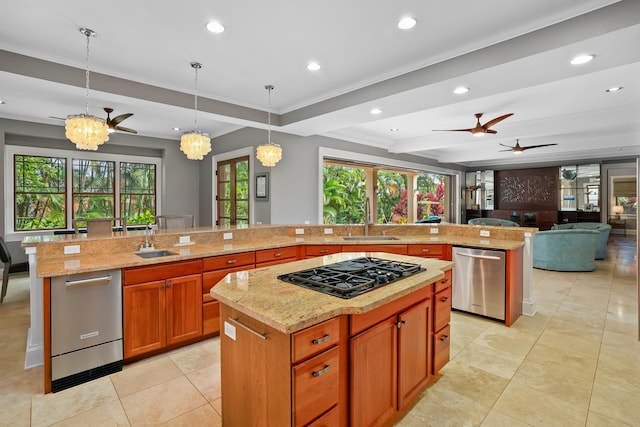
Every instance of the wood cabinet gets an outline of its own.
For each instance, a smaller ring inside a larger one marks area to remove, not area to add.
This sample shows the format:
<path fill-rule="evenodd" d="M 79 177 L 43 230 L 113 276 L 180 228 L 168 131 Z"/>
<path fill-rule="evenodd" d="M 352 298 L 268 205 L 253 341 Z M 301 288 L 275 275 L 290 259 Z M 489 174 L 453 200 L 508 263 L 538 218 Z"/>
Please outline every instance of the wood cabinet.
<path fill-rule="evenodd" d="M 412 245 L 408 245 L 407 250 L 408 255 L 418 256 L 426 258 L 433 258 L 451 261 L 452 257 L 452 252 L 450 244 L 414 244 Z"/>
<path fill-rule="evenodd" d="M 434 332 L 433 337 L 433 375 L 437 374 L 440 370 L 450 360 L 450 329 L 452 286 L 451 278 L 452 276 L 452 270 L 445 271 L 445 278 L 436 282 L 434 292 L 433 328 Z"/>
<path fill-rule="evenodd" d="M 166 347 L 196 339 L 202 335 L 202 260 L 193 261 L 156 265 L 152 267 L 137 267 L 124 270 L 123 305 L 123 328 L 124 358 L 126 359 L 161 350 Z"/>
<path fill-rule="evenodd" d="M 407 245 L 383 244 L 356 244 L 352 245 L 342 245 L 342 252 L 383 252 L 403 255 L 407 255 Z"/>
<path fill-rule="evenodd" d="M 400 413 L 415 399 L 431 379 L 432 367 L 432 304 L 431 297 L 432 287 L 428 287 L 366 314 L 351 316 L 351 333 L 358 332 L 350 338 L 350 420 L 352 426 L 373 426 L 384 425 Z"/>
<path fill-rule="evenodd" d="M 290 246 L 288 247 L 284 247 L 272 249 L 259 250 L 255 252 L 255 256 L 256 268 L 258 268 L 285 263 L 297 260 L 298 256 L 298 250 L 297 246 Z"/>
<path fill-rule="evenodd" d="M 211 297 L 210 292 L 211 288 L 224 278 L 227 274 L 250 269 L 255 268 L 255 251 L 205 258 L 203 260 L 203 277 L 202 286 L 203 316 L 202 320 L 203 326 L 203 335 L 210 335 L 219 333 L 220 327 L 220 311 L 219 302 Z"/>
<path fill-rule="evenodd" d="M 342 245 L 309 245 L 304 247 L 305 253 L 305 258 L 309 258 L 328 255 L 338 253 L 342 251 Z"/>

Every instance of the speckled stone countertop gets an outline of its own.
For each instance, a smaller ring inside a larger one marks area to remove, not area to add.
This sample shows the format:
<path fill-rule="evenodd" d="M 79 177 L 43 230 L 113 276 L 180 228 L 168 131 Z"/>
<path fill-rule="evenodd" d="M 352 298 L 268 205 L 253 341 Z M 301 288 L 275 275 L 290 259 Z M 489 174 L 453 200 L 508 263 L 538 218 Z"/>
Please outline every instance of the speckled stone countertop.
<path fill-rule="evenodd" d="M 151 239 L 157 250 L 170 250 L 177 255 L 154 258 L 142 258 L 135 254 L 144 240 L 144 232 L 137 231 L 90 238 L 85 235 L 36 236 L 23 240 L 23 247 L 36 246 L 38 277 L 51 277 L 186 260 L 295 245 L 339 245 L 343 246 L 364 245 L 446 244 L 484 248 L 510 250 L 523 246 L 525 233 L 534 233 L 538 229 L 509 227 L 488 227 L 448 224 L 435 226 L 414 225 L 394 226 L 370 226 L 370 236 L 393 236 L 398 240 L 343 240 L 347 234 L 345 226 L 254 226 L 244 229 L 220 229 L 213 227 L 205 227 L 187 230 L 165 230 L 156 232 Z M 80 246 L 80 254 L 64 254 L 64 247 L 69 245 Z M 363 236 L 363 226 L 352 226 L 353 236 Z M 179 236 L 190 235 L 190 244 L 179 244 Z M 491 238 L 479 236 L 479 230 L 491 230 Z M 233 234 L 233 239 L 224 240 L 224 234 Z M 334 234 L 325 234 L 329 227 Z M 438 230 L 438 235 L 431 232 L 434 228 Z M 304 234 L 296 234 L 303 229 Z"/>
<path fill-rule="evenodd" d="M 453 262 L 425 258 L 385 253 L 341 253 L 321 257 L 229 274 L 210 291 L 213 298 L 283 333 L 290 334 L 340 315 L 365 313 L 411 293 L 444 277 L 444 271 L 452 268 Z M 328 295 L 279 280 L 277 276 L 283 274 L 360 257 L 369 256 L 418 264 L 422 265 L 427 270 L 373 290 L 350 299 L 344 299 Z"/>

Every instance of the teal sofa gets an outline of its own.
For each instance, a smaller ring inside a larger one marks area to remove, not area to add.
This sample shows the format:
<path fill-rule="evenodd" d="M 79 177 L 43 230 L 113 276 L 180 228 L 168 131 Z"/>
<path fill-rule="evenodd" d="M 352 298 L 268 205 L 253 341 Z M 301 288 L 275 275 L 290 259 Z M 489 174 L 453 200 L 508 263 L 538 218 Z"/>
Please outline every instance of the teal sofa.
<path fill-rule="evenodd" d="M 578 229 L 565 229 L 563 230 L 553 230 L 541 231 L 534 234 L 533 241 L 533 267 L 541 269 L 557 271 L 593 271 L 596 267 L 595 257 L 600 237 L 600 232 L 596 230 Z"/>
<path fill-rule="evenodd" d="M 508 220 L 496 218 L 475 218 L 469 220 L 467 224 L 474 225 L 500 226 L 520 227 L 518 223 Z"/>
<path fill-rule="evenodd" d="M 595 230 L 600 232 L 600 236 L 596 253 L 595 259 L 605 259 L 606 255 L 606 247 L 611 229 L 611 225 L 602 223 L 592 222 L 580 222 L 578 223 L 574 223 L 558 224 L 553 226 L 552 230 L 580 229 L 585 230 Z"/>

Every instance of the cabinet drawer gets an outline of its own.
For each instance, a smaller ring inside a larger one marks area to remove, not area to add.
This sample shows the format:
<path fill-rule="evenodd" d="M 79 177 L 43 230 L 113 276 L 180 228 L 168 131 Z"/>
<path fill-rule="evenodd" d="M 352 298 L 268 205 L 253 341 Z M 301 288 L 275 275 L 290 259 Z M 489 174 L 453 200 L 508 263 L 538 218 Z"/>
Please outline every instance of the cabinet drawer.
<path fill-rule="evenodd" d="M 232 273 L 245 270 L 252 269 L 253 265 L 243 266 L 214 271 L 211 271 L 203 273 L 203 283 L 202 288 L 203 298 L 205 301 L 209 301 L 213 300 L 210 294 L 210 289 L 214 286 L 225 277 L 228 273 Z"/>
<path fill-rule="evenodd" d="M 297 246 L 292 246 L 290 247 L 285 247 L 272 249 L 260 250 L 255 252 L 255 260 L 256 264 L 260 263 L 264 263 L 289 258 L 297 258 Z"/>
<path fill-rule="evenodd" d="M 305 247 L 305 256 L 321 256 L 338 253 L 342 250 L 340 245 L 310 245 Z"/>
<path fill-rule="evenodd" d="M 251 251 L 251 252 L 240 253 L 221 256 L 205 258 L 203 260 L 203 271 L 209 271 L 216 270 L 239 267 L 240 266 L 252 266 L 255 262 L 255 252 Z"/>
<path fill-rule="evenodd" d="M 449 324 L 450 320 L 452 291 L 451 287 L 448 287 L 443 290 L 439 292 L 435 295 L 434 314 L 434 331 L 438 331 L 444 327 Z"/>
<path fill-rule="evenodd" d="M 160 264 L 152 265 L 154 266 L 134 267 L 124 269 L 124 284 L 127 285 L 148 282 L 158 280 L 162 280 L 173 277 L 184 276 L 194 274 L 200 274 L 202 271 L 202 260 L 198 259 L 199 260 Z"/>
<path fill-rule="evenodd" d="M 441 244 L 418 244 L 414 245 L 408 245 L 408 255 L 419 256 L 423 257 L 436 258 L 441 258 L 445 252 L 445 245 Z"/>
<path fill-rule="evenodd" d="M 295 333 L 292 336 L 292 354 L 291 358 L 293 363 L 296 363 L 333 346 L 337 344 L 339 340 L 339 319 L 337 317 L 321 323 Z"/>
<path fill-rule="evenodd" d="M 382 252 L 405 255 L 407 254 L 407 245 L 397 244 L 399 245 L 387 244 L 377 244 L 373 245 L 369 244 L 357 244 L 353 245 L 342 245 L 342 252 Z"/>
<path fill-rule="evenodd" d="M 293 398 L 294 426 L 304 426 L 338 403 L 340 378 L 339 350 L 336 346 L 293 368 Z"/>
<path fill-rule="evenodd" d="M 307 427 L 335 427 L 340 425 L 340 422 L 338 406 L 336 404 L 332 409 L 310 424 L 307 425 Z"/>
<path fill-rule="evenodd" d="M 220 328 L 220 303 L 214 300 L 203 304 L 203 335 L 219 332 Z"/>
<path fill-rule="evenodd" d="M 452 271 L 451 269 L 444 272 L 445 276 L 443 279 L 438 280 L 435 284 L 434 292 L 437 293 L 441 291 L 447 287 L 451 287 L 452 283 Z"/>
<path fill-rule="evenodd" d="M 434 360 L 433 364 L 434 368 L 434 374 L 438 373 L 441 368 L 445 366 L 448 362 L 450 358 L 450 325 L 448 325 L 442 329 L 434 334 Z"/>

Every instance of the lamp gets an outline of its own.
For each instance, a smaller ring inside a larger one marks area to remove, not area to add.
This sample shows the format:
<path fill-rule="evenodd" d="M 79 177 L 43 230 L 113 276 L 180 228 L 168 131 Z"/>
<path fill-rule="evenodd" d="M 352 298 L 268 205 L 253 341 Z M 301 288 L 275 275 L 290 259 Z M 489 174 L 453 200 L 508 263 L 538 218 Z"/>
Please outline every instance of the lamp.
<path fill-rule="evenodd" d="M 277 144 L 271 143 L 271 128 L 270 109 L 271 105 L 270 101 L 271 91 L 275 87 L 272 85 L 266 85 L 265 88 L 268 92 L 268 143 L 257 146 L 257 152 L 256 156 L 263 166 L 272 167 L 282 159 L 282 148 Z"/>
<path fill-rule="evenodd" d="M 89 48 L 90 38 L 96 36 L 95 31 L 85 28 L 80 28 L 80 32 L 86 36 L 86 64 L 85 79 L 86 93 L 85 114 L 68 115 L 65 121 L 65 135 L 71 142 L 75 144 L 77 149 L 86 150 L 97 150 L 98 146 L 109 140 L 108 126 L 104 120 L 88 114 L 89 102 Z"/>
<path fill-rule="evenodd" d="M 624 207 L 619 205 L 614 205 L 616 206 L 612 206 L 612 211 L 615 215 L 616 219 L 620 219 L 620 214 L 624 212 Z"/>
<path fill-rule="evenodd" d="M 209 134 L 197 131 L 197 84 L 198 70 L 203 66 L 197 62 L 193 62 L 189 65 L 195 70 L 195 82 L 194 105 L 194 130 L 184 133 L 181 137 L 180 149 L 186 156 L 189 160 L 202 160 L 204 156 L 211 151 L 211 146 Z"/>

